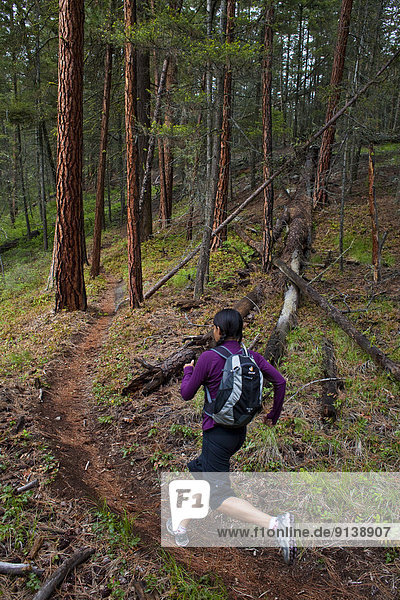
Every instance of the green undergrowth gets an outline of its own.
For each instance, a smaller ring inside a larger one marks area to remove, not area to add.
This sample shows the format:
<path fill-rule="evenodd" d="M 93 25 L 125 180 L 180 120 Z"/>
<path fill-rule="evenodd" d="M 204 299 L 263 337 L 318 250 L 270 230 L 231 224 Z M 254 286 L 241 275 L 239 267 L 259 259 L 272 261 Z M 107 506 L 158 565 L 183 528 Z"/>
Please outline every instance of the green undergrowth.
<path fill-rule="evenodd" d="M 118 515 L 110 510 L 105 501 L 104 504 L 95 511 L 94 516 L 95 520 L 92 526 L 94 534 L 102 539 L 106 539 L 109 546 L 112 551 L 129 550 L 137 546 L 140 541 L 140 537 L 135 534 L 135 527 L 134 520 L 125 513 L 122 515 Z"/>
<path fill-rule="evenodd" d="M 163 565 L 158 574 L 149 574 L 146 578 L 147 587 L 146 591 L 151 592 L 156 591 L 162 595 L 167 594 L 167 597 L 176 600 L 225 600 L 229 597 L 225 586 L 217 575 L 206 574 L 201 576 L 197 576 L 188 572 L 183 566 L 178 564 L 174 557 L 168 552 L 164 550 L 159 554 Z"/>

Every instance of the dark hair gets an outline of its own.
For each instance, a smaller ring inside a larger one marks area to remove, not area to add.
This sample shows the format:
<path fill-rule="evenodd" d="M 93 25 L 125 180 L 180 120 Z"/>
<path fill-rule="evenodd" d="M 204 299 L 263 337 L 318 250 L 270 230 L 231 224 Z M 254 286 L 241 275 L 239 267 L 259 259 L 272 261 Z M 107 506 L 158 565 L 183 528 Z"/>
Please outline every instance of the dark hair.
<path fill-rule="evenodd" d="M 241 315 L 236 309 L 223 309 L 216 314 L 214 318 L 213 323 L 215 326 L 220 328 L 221 333 L 221 337 L 217 344 L 218 345 L 223 344 L 225 340 L 230 338 L 241 342 L 242 338 L 243 320 Z"/>

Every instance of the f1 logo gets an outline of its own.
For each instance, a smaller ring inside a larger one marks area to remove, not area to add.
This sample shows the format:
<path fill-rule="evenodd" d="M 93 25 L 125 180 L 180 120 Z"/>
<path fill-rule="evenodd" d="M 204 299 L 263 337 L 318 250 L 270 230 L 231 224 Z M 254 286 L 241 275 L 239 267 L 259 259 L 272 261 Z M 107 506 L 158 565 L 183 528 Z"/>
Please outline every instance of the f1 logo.
<path fill-rule="evenodd" d="M 169 483 L 169 495 L 172 524 L 173 530 L 177 529 L 181 521 L 185 519 L 199 519 L 207 516 L 209 507 L 210 489 L 210 485 L 208 481 L 200 480 L 175 480 Z"/>

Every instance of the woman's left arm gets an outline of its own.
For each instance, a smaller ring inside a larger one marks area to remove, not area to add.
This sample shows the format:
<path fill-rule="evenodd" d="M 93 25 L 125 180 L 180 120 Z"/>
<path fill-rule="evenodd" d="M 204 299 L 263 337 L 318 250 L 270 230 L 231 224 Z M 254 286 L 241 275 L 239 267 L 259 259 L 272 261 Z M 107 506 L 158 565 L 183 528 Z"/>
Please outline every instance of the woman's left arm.
<path fill-rule="evenodd" d="M 250 352 L 262 372 L 265 379 L 271 383 L 272 383 L 274 390 L 273 406 L 270 412 L 266 415 L 265 419 L 271 419 L 273 425 L 275 425 L 278 420 L 282 410 L 286 387 L 286 381 L 279 371 L 275 368 L 261 355 L 255 352 Z"/>

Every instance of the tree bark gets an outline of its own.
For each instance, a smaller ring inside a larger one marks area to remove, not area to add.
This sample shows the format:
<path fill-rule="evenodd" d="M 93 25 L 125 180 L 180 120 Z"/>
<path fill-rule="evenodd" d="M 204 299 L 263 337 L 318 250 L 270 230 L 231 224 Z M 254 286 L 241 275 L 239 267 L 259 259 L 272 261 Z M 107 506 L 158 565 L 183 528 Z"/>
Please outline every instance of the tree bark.
<path fill-rule="evenodd" d="M 272 141 L 272 73 L 273 51 L 273 33 L 274 11 L 274 0 L 269 0 L 265 15 L 264 53 L 262 79 L 262 113 L 263 135 L 263 156 L 264 160 L 263 169 L 263 177 L 266 181 L 273 172 Z M 273 207 L 274 203 L 274 196 L 273 181 L 264 190 L 264 209 L 263 242 L 262 267 L 264 273 L 270 269 L 272 258 Z"/>
<path fill-rule="evenodd" d="M 0 561 L 0 575 L 27 575 L 32 572 L 38 576 L 42 576 L 44 571 L 34 566 L 30 563 L 11 563 Z"/>
<path fill-rule="evenodd" d="M 301 277 L 299 276 L 280 259 L 275 258 L 272 263 L 281 270 L 300 290 L 303 293 L 324 310 L 325 313 L 332 318 L 337 325 L 342 328 L 344 332 L 366 352 L 378 366 L 386 370 L 398 381 L 400 381 L 400 366 L 395 363 L 378 348 L 372 345 L 368 339 L 354 327 L 354 326 L 340 311 L 321 295 Z"/>
<path fill-rule="evenodd" d="M 86 310 L 87 304 L 83 268 L 84 253 L 83 242 L 82 157 L 83 95 L 83 43 L 84 5 L 83 0 L 59 0 L 59 90 L 58 123 L 57 198 L 57 214 L 56 229 L 57 233 L 56 252 L 57 256 L 55 276 L 56 288 L 55 307 L 57 312 L 63 309 L 74 310 Z"/>
<path fill-rule="evenodd" d="M 136 89 L 136 53 L 132 43 L 128 39 L 125 43 L 125 122 L 127 165 L 127 201 L 128 219 L 127 223 L 128 243 L 129 294 L 131 309 L 139 307 L 143 300 L 140 231 L 138 154 L 137 139 L 135 128 L 136 122 L 136 100 L 137 96 Z M 125 28 L 127 36 L 136 23 L 136 0 L 124 0 L 124 12 Z"/>
<path fill-rule="evenodd" d="M 232 97 L 232 70 L 229 59 L 225 67 L 223 93 L 223 104 L 220 155 L 219 173 L 215 205 L 213 229 L 214 231 L 226 220 L 228 199 L 230 167 L 231 154 L 230 150 L 231 138 L 231 125 L 230 121 L 231 117 Z M 233 42 L 235 15 L 235 0 L 227 0 L 226 42 L 229 44 Z M 227 238 L 227 228 L 224 226 L 214 238 L 211 245 L 212 250 L 218 249 Z"/>
<path fill-rule="evenodd" d="M 268 341 L 264 354 L 267 361 L 276 367 L 284 353 L 287 335 L 292 327 L 296 325 L 296 316 L 299 299 L 298 289 L 294 285 L 290 285 L 285 293 L 283 305 L 278 321 Z M 293 254 L 291 262 L 291 268 L 296 274 L 300 274 L 301 262 L 297 252 Z"/>
<path fill-rule="evenodd" d="M 299 197 L 293 207 L 289 207 L 290 217 L 290 223 L 289 232 L 286 241 L 283 256 L 286 261 L 290 261 L 292 270 L 296 273 L 300 275 L 302 265 L 302 261 L 308 245 L 309 239 L 309 232 L 311 221 L 311 213 L 309 200 L 306 194 L 300 189 L 298 193 Z M 285 348 L 287 335 L 289 331 L 296 323 L 296 316 L 299 300 L 299 294 L 297 289 L 294 285 L 290 285 L 285 293 L 283 306 L 277 323 L 267 343 L 266 349 L 264 354 L 266 359 L 273 365 L 277 365 L 283 355 Z"/>
<path fill-rule="evenodd" d="M 111 45 L 107 44 L 105 53 L 104 70 L 104 78 L 100 135 L 100 143 L 98 167 L 96 193 L 96 204 L 92 255 L 91 276 L 96 277 L 99 275 L 100 267 L 101 241 L 104 216 L 104 203 L 105 177 L 107 158 L 108 126 L 109 118 L 111 88 L 112 72 L 112 63 L 113 49 Z"/>
<path fill-rule="evenodd" d="M 339 102 L 341 93 L 340 86 L 343 76 L 344 66 L 353 0 L 342 0 L 341 12 L 339 22 L 337 40 L 334 56 L 330 84 L 330 96 L 325 121 L 328 122 L 334 113 Z M 331 161 L 332 149 L 335 133 L 335 127 L 331 126 L 324 132 L 321 143 L 317 173 L 316 187 L 314 197 L 314 207 L 326 205 L 328 199 L 327 186 Z"/>

